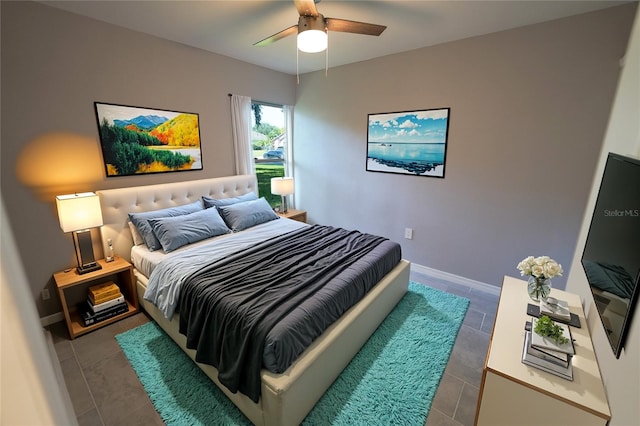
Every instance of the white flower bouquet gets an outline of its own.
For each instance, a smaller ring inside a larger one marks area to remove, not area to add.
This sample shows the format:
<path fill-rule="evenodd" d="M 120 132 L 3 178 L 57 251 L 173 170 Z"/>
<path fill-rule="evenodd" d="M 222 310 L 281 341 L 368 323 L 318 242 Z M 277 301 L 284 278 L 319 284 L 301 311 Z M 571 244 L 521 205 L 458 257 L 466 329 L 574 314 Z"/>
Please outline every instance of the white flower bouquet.
<path fill-rule="evenodd" d="M 517 265 L 517 269 L 520 270 L 522 276 L 532 276 L 536 278 L 550 279 L 556 276 L 562 276 L 563 270 L 561 265 L 554 260 L 547 256 L 541 256 L 537 257 L 529 256 L 524 259 Z"/>

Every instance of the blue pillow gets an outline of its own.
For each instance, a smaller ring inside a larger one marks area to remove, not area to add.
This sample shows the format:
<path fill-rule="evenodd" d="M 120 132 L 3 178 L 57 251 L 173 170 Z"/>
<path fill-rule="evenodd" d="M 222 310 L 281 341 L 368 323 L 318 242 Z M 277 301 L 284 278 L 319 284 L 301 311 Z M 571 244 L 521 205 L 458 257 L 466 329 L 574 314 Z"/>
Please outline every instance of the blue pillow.
<path fill-rule="evenodd" d="M 150 219 L 148 221 L 160 243 L 163 249 L 166 253 L 170 252 L 185 245 L 223 234 L 231 232 L 216 209 L 207 209 L 193 213 L 179 216 Z"/>
<path fill-rule="evenodd" d="M 264 197 L 256 200 L 243 202 L 225 206 L 218 207 L 221 214 L 228 227 L 234 232 L 243 230 L 253 226 L 280 218 L 273 210 Z"/>
<path fill-rule="evenodd" d="M 253 192 L 248 193 L 237 197 L 217 199 L 205 196 L 202 197 L 204 208 L 218 207 L 225 206 L 242 202 L 256 200 L 258 199 L 257 195 Z"/>
<path fill-rule="evenodd" d="M 150 251 L 153 251 L 162 248 L 161 244 L 154 233 L 148 221 L 150 219 L 165 217 L 171 217 L 184 215 L 203 210 L 202 204 L 199 200 L 189 204 L 163 209 L 139 213 L 129 213 L 129 217 L 131 221 L 136 227 Z"/>

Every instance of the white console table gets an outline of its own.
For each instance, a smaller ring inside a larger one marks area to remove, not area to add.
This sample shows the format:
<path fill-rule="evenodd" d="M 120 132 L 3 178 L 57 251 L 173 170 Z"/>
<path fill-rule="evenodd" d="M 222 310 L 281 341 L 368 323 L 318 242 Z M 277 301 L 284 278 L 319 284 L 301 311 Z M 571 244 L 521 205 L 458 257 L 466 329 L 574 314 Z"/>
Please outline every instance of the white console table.
<path fill-rule="evenodd" d="M 570 310 L 580 317 L 581 328 L 571 327 L 576 353 L 572 360 L 574 380 L 570 381 L 521 363 L 525 331 L 525 322 L 531 320 L 526 311 L 527 303 L 533 303 L 526 292 L 527 282 L 520 279 L 505 277 L 503 283 L 494 326 L 484 367 L 476 416 L 476 425 L 529 425 L 536 426 L 563 425 L 606 425 L 611 418 L 611 414 L 595 354 L 579 296 L 552 288 L 551 296 L 568 301 Z"/>

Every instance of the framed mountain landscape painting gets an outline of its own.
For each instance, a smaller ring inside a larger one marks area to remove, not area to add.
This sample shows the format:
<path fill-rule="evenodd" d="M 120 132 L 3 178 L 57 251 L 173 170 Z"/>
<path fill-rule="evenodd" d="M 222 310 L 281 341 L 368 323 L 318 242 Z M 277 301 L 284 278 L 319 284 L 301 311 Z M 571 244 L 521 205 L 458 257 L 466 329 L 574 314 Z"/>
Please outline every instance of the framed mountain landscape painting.
<path fill-rule="evenodd" d="M 202 170 L 202 158 L 198 114 L 94 102 L 104 163 L 107 177 L 195 170 Z"/>
<path fill-rule="evenodd" d="M 381 172 L 444 178 L 449 124 L 450 108 L 441 108 L 415 111 L 395 112 L 368 115 L 367 149 L 366 171 Z"/>

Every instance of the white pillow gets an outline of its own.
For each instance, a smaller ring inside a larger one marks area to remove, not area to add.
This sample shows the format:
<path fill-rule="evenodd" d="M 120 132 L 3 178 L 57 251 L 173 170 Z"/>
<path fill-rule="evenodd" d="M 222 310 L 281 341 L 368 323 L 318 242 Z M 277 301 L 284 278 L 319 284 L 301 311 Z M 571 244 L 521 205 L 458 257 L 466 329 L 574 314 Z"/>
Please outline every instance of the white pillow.
<path fill-rule="evenodd" d="M 134 245 L 140 245 L 145 244 L 145 242 L 135 225 L 130 221 L 128 221 L 128 225 L 133 239 Z"/>

